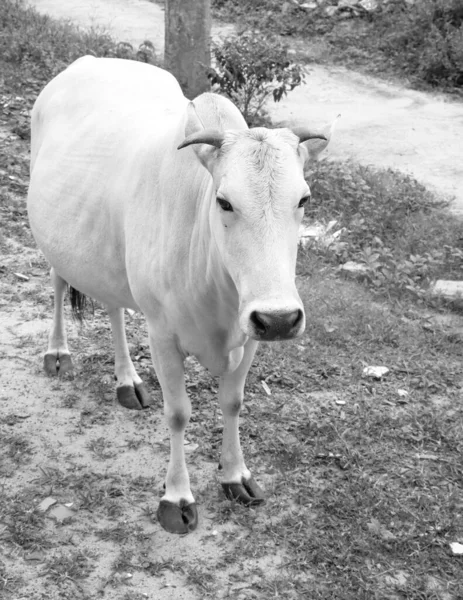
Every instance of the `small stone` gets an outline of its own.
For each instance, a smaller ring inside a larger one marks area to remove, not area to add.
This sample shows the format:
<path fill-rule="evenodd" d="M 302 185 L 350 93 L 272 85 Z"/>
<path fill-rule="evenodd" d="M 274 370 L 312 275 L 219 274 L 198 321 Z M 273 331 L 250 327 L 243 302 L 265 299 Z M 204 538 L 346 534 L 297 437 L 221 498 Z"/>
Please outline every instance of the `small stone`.
<path fill-rule="evenodd" d="M 450 543 L 451 551 L 452 549 L 453 554 L 462 555 L 463 553 L 463 544 L 462 544 L 458 542 L 452 542 L 454 543 Z"/>
<path fill-rule="evenodd" d="M 454 299 L 463 298 L 463 281 L 437 280 L 431 290 L 432 296 L 440 296 L 449 299 Z"/>
<path fill-rule="evenodd" d="M 363 369 L 363 376 L 373 378 L 378 380 L 385 376 L 389 371 L 390 370 L 386 367 L 382 366 L 368 366 Z"/>

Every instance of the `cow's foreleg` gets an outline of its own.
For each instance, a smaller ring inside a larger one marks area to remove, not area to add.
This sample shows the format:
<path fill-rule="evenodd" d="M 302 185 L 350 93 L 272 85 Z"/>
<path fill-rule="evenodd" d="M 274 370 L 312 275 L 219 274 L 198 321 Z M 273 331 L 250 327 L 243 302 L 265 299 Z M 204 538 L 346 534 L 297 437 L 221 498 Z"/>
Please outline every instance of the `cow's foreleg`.
<path fill-rule="evenodd" d="M 54 375 L 66 373 L 72 371 L 73 367 L 67 343 L 67 338 L 64 321 L 64 298 L 67 286 L 67 282 L 57 274 L 54 268 L 51 267 L 50 276 L 54 289 L 54 314 L 52 327 L 49 336 L 48 348 L 44 358 L 44 369 L 48 375 Z"/>
<path fill-rule="evenodd" d="M 250 338 L 245 346 L 242 361 L 236 370 L 221 377 L 219 388 L 219 400 L 223 415 L 224 427 L 221 461 L 222 471 L 222 484 L 224 491 L 228 498 L 237 500 L 246 505 L 254 505 L 264 502 L 264 493 L 251 475 L 245 464 L 241 448 L 239 434 L 239 415 L 242 408 L 246 376 L 252 363 L 258 343 Z"/>
<path fill-rule="evenodd" d="M 170 433 L 170 456 L 165 485 L 165 493 L 160 502 L 157 514 L 158 519 L 163 528 L 172 533 L 184 534 L 195 529 L 198 521 L 197 508 L 191 491 L 184 450 L 184 433 L 189 421 L 191 413 L 191 404 L 185 388 L 183 357 L 172 340 L 160 339 L 150 331 L 150 342 L 151 352 L 156 373 L 162 389 L 165 416 Z"/>
<path fill-rule="evenodd" d="M 148 407 L 153 403 L 149 396 L 148 392 L 137 373 L 130 357 L 125 331 L 124 314 L 124 309 L 107 307 L 112 329 L 115 349 L 115 377 L 117 381 L 117 397 L 120 404 L 126 408 L 138 410 Z"/>

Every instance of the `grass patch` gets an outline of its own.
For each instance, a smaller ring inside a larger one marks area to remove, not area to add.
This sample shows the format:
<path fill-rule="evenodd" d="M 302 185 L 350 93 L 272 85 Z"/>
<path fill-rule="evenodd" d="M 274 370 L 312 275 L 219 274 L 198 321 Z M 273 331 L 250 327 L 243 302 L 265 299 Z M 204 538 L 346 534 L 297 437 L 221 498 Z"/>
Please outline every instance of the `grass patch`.
<path fill-rule="evenodd" d="M 436 279 L 462 279 L 463 239 L 461 235 L 461 222 L 448 209 L 448 204 L 438 199 L 422 185 L 410 176 L 388 169 L 377 169 L 348 162 L 319 161 L 314 168 L 314 174 L 309 178 L 313 194 L 312 204 L 306 209 L 306 218 L 325 223 L 333 219 L 337 220 L 337 229 L 344 228 L 340 241 L 321 249 L 321 254 L 334 265 L 351 260 L 364 264 L 366 281 L 375 292 L 399 298 L 413 295 L 418 302 L 436 305 L 440 304 L 426 296 L 429 285 Z M 300 257 L 300 270 L 310 269 L 312 252 Z M 311 251 L 318 251 L 315 244 Z"/>
<path fill-rule="evenodd" d="M 57 552 L 46 561 L 43 574 L 50 580 L 54 582 L 59 587 L 66 583 L 71 582 L 75 584 L 81 580 L 86 579 L 94 569 L 94 562 L 97 557 L 95 553 L 89 550 L 85 552 L 79 549 L 78 550 L 62 551 Z"/>
<path fill-rule="evenodd" d="M 2 530 L 0 536 L 1 541 L 15 552 L 23 555 L 27 552 L 41 551 L 49 548 L 53 545 L 53 541 L 46 530 L 44 515 L 35 509 L 33 502 L 35 495 L 35 490 L 29 490 L 23 489 L 21 494 L 11 496 L 3 491 L 0 495 L 1 500 L 0 517 L 0 522 L 2 526 Z"/>
<path fill-rule="evenodd" d="M 308 318 L 307 335 L 296 343 L 285 344 L 285 351 L 263 344 L 249 380 L 248 409 L 242 428 L 245 451 L 249 463 L 272 475 L 272 495 L 267 508 L 256 515 L 237 507 L 232 518 L 250 534 L 239 537 L 232 552 L 249 561 L 271 553 L 284 552 L 284 563 L 277 577 L 260 580 L 257 588 L 261 594 L 278 592 L 283 598 L 387 598 L 396 593 L 399 598 L 456 598 L 462 594 L 461 560 L 451 555 L 449 543 L 463 537 L 463 505 L 461 500 L 463 412 L 458 400 L 462 387 L 461 366 L 463 344 L 450 342 L 444 330 L 436 329 L 430 338 L 419 317 L 404 323 L 402 314 L 375 303 L 354 284 L 340 281 L 326 274 L 305 278 L 301 286 Z M 383 381 L 371 381 L 362 377 L 363 366 L 370 364 L 388 365 L 392 370 Z M 253 401 L 252 393 L 259 397 L 260 380 L 267 381 L 273 394 L 264 401 Z M 294 382 L 288 391 L 278 383 L 282 373 Z M 405 388 L 410 394 L 404 402 L 396 390 Z"/>

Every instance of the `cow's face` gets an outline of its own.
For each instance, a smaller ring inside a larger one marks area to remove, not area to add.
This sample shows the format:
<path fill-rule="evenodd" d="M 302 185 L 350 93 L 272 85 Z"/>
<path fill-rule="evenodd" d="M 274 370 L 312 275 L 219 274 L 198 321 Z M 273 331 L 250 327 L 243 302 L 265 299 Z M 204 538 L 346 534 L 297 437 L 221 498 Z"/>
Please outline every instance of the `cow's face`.
<path fill-rule="evenodd" d="M 234 283 L 239 294 L 239 321 L 242 332 L 257 340 L 269 341 L 293 338 L 302 333 L 305 327 L 304 308 L 295 285 L 295 274 L 298 240 L 298 231 L 304 212 L 304 205 L 310 197 L 310 190 L 303 175 L 308 153 L 294 133 L 287 129 L 270 130 L 262 128 L 240 131 L 229 131 L 224 134 L 218 148 L 211 148 L 211 143 L 204 149 L 195 147 L 196 152 L 213 177 L 215 193 L 210 212 L 210 227 L 222 262 Z"/>
<path fill-rule="evenodd" d="M 310 196 L 310 190 L 303 177 L 303 157 L 299 151 L 297 138 L 288 130 L 272 131 L 264 129 L 256 129 L 226 136 L 213 169 L 216 197 L 211 213 L 211 228 L 224 264 L 235 284 L 240 298 L 240 327 L 247 336 L 262 340 L 289 339 L 303 332 L 305 325 L 304 309 L 295 285 L 295 273 L 299 226 L 304 212 L 303 206 Z"/>

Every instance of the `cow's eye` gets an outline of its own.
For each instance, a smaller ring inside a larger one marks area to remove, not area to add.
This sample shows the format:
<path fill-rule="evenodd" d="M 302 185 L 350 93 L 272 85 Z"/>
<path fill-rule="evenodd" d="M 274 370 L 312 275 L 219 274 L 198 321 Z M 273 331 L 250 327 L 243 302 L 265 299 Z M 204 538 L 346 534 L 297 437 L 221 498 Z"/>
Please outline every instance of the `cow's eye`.
<path fill-rule="evenodd" d="M 302 208 L 310 199 L 311 198 L 310 194 L 308 195 L 307 195 L 302 198 L 301 199 L 298 205 L 298 208 Z"/>
<path fill-rule="evenodd" d="M 233 208 L 231 204 L 223 198 L 217 197 L 217 202 L 223 211 L 233 212 Z"/>

